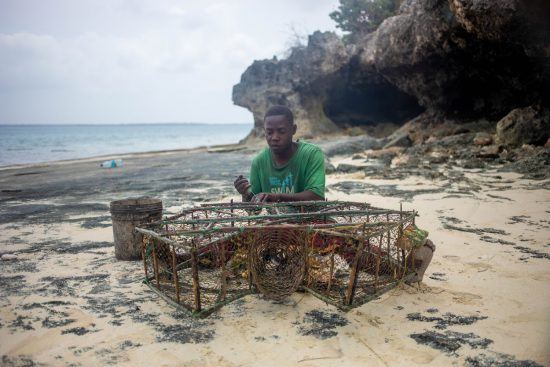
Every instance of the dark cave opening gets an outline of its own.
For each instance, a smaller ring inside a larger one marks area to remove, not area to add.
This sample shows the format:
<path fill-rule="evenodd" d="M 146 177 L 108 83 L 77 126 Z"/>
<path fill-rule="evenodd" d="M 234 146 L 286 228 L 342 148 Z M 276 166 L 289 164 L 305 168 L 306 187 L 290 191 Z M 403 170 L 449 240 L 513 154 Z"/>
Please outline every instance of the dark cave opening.
<path fill-rule="evenodd" d="M 449 72 L 451 76 L 446 83 L 442 84 L 441 95 L 445 98 L 436 106 L 448 116 L 466 119 L 485 118 L 498 121 L 514 108 L 528 106 L 545 94 L 545 87 L 540 83 L 541 76 L 534 70 L 543 70 L 540 60 L 529 57 L 521 45 L 512 45 L 489 41 L 471 41 L 468 50 L 458 49 L 448 57 L 454 61 L 452 65 L 446 60 L 442 60 L 440 67 L 458 70 L 454 75 Z"/>
<path fill-rule="evenodd" d="M 417 116 L 424 111 L 415 98 L 401 91 L 380 77 L 363 79 L 359 78 L 350 83 L 350 78 L 341 78 L 329 84 L 330 88 L 325 92 L 324 111 L 327 117 L 340 127 L 344 129 L 358 127 L 368 131 L 380 130 L 381 127 L 397 127 Z"/>

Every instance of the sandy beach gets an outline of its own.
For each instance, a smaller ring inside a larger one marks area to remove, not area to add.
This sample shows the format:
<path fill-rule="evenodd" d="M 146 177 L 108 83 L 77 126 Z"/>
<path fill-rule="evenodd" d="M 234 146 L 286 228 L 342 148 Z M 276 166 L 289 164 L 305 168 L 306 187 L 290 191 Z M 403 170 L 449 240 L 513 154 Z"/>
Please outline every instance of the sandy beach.
<path fill-rule="evenodd" d="M 307 294 L 296 293 L 284 302 L 272 302 L 254 294 L 227 305 L 206 319 L 195 320 L 171 307 L 143 284 L 142 262 L 121 262 L 114 258 L 113 237 L 108 205 L 111 200 L 147 194 L 162 199 L 167 214 L 201 203 L 238 199 L 231 183 L 236 175 L 247 173 L 255 150 L 249 149 L 217 153 L 200 150 L 126 156 L 124 168 L 100 169 L 98 159 L 0 169 L 0 350 L 1 366 L 87 366 L 106 365 L 129 366 L 419 366 L 527 366 L 550 365 L 550 179 L 527 179 L 517 172 L 503 172 L 498 164 L 485 169 L 431 163 L 416 169 L 402 169 L 397 159 L 384 174 L 379 173 L 376 159 L 367 159 L 369 151 L 330 156 L 330 163 L 337 169 L 327 176 L 327 199 L 366 202 L 379 207 L 419 211 L 418 225 L 428 230 L 437 250 L 422 284 L 411 286 L 403 284 L 375 300 L 345 313 Z"/>

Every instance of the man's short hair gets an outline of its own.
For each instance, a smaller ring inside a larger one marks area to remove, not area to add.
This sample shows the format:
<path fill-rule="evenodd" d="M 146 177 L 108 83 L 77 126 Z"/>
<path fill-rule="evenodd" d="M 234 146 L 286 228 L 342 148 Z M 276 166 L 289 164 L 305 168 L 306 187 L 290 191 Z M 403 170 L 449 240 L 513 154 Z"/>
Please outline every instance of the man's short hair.
<path fill-rule="evenodd" d="M 264 117 L 264 122 L 267 117 L 272 116 L 278 116 L 282 115 L 286 117 L 287 121 L 292 125 L 294 124 L 294 119 L 293 114 L 290 109 L 285 106 L 279 105 L 274 105 L 268 109 Z"/>

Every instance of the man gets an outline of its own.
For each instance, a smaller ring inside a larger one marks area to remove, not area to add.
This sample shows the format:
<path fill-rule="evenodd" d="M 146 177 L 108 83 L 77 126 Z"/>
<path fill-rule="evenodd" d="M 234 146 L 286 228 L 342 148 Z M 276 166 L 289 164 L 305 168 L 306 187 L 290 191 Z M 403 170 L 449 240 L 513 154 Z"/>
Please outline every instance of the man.
<path fill-rule="evenodd" d="M 272 106 L 266 113 L 264 119 L 265 134 L 268 145 L 253 159 L 249 181 L 241 175 L 235 180 L 234 185 L 237 190 L 242 196 L 243 201 L 266 202 L 278 202 L 324 200 L 325 188 L 324 155 L 321 149 L 312 144 L 300 141 L 292 142 L 298 126 L 294 124 L 293 114 L 289 109 L 283 106 Z M 415 267 L 415 273 L 409 281 L 418 283 L 422 280 L 424 273 L 432 258 L 435 247 L 431 241 L 427 239 L 427 232 L 420 230 L 423 234 L 422 243 L 408 260 L 409 264 Z M 413 238 L 418 234 L 414 226 L 415 231 L 411 234 Z"/>
<path fill-rule="evenodd" d="M 278 202 L 324 200 L 325 187 L 324 154 L 320 148 L 312 144 L 302 141 L 294 142 L 293 137 L 297 131 L 292 112 L 286 107 L 277 105 L 269 108 L 265 115 L 264 120 L 265 137 L 268 144 L 254 159 L 251 166 L 250 181 L 242 176 L 237 177 L 234 183 L 235 188 L 242 195 L 243 201 L 266 202 Z"/>

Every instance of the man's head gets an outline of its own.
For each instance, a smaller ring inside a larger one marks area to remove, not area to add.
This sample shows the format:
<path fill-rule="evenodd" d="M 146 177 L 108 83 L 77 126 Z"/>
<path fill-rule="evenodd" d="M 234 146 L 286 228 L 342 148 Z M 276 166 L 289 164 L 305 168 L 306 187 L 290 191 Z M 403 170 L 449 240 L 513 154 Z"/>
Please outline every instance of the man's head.
<path fill-rule="evenodd" d="M 294 123 L 293 113 L 285 106 L 276 105 L 269 108 L 264 117 L 264 124 L 266 139 L 268 144 L 273 152 L 276 154 L 282 153 L 291 148 L 292 144 L 292 136 L 296 133 L 297 127 Z"/>

